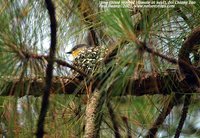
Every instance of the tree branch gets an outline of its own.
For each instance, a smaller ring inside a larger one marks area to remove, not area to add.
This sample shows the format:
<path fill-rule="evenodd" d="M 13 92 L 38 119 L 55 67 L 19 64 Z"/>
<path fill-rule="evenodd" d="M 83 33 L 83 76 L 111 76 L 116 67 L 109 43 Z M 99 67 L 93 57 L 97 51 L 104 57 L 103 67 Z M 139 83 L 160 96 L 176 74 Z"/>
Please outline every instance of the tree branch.
<path fill-rule="evenodd" d="M 191 53 L 194 46 L 200 43 L 199 38 L 200 40 L 200 28 L 196 28 L 188 37 L 184 43 L 183 44 L 179 51 L 178 60 L 179 67 L 182 75 L 186 76 L 185 77 L 184 81 L 193 89 L 194 86 L 200 86 L 199 81 L 199 77 L 196 73 L 191 66 L 192 65 L 191 63 L 189 54 Z M 168 114 L 170 114 L 171 111 L 176 101 L 180 99 L 186 92 L 184 92 L 180 94 L 178 93 L 176 93 L 170 101 L 168 106 L 163 108 L 163 111 L 161 112 L 151 128 L 150 128 L 146 138 L 153 138 L 155 137 L 159 127 L 164 121 Z M 191 98 L 191 94 L 188 96 L 187 94 L 185 97 L 184 105 L 181 118 L 175 135 L 175 138 L 178 138 L 182 129 L 183 125 L 187 115 L 188 107 L 190 103 Z M 146 46 L 146 50 L 153 52 L 147 47 Z M 146 45 L 142 46 L 145 47 L 145 46 Z"/>
<path fill-rule="evenodd" d="M 191 60 L 190 59 L 190 53 L 192 53 L 193 48 L 195 45 L 199 45 L 200 43 L 199 38 L 200 40 L 200 28 L 196 28 L 189 36 L 185 41 L 179 52 L 179 60 L 181 59 L 188 63 L 188 64 L 192 64 Z M 185 79 L 189 85 L 190 83 L 192 84 L 191 87 L 197 86 L 195 87 L 200 87 L 200 83 L 199 78 L 196 73 L 196 72 L 192 70 L 186 66 L 184 66 L 180 63 L 179 62 L 179 67 L 182 75 L 184 75 Z M 176 132 L 174 138 L 179 138 L 181 132 L 185 121 L 187 116 L 188 111 L 191 100 L 191 94 L 187 95 L 185 95 L 184 104 L 182 111 L 181 120 L 180 118 L 179 124 L 176 130 Z"/>
<path fill-rule="evenodd" d="M 110 101 L 107 101 L 107 106 L 110 116 L 111 121 L 114 129 L 115 138 L 120 138 L 121 136 L 120 137 L 119 127 L 116 117 L 116 116 L 113 109 L 112 105 Z M 127 131 L 129 131 L 128 129 Z"/>
<path fill-rule="evenodd" d="M 163 108 L 161 112 L 150 129 L 149 128 L 148 134 L 144 137 L 149 138 L 155 138 L 156 136 L 156 132 L 157 134 L 158 129 L 163 123 L 166 118 L 170 113 L 174 106 L 177 100 L 178 102 L 181 97 L 180 95 L 176 94 L 172 97 L 172 98 L 167 106 Z"/>
<path fill-rule="evenodd" d="M 127 138 L 132 138 L 131 133 L 131 129 L 128 122 L 128 118 L 124 116 L 122 116 L 122 119 L 125 124 L 127 132 Z"/>
<path fill-rule="evenodd" d="M 54 62 L 55 62 L 59 65 L 67 67 L 77 72 L 81 75 L 85 77 L 87 77 L 87 74 L 85 73 L 81 70 L 77 68 L 65 61 L 60 59 L 56 59 L 55 57 Z M 38 59 L 42 59 L 40 60 L 44 59 L 48 61 L 49 57 L 48 59 L 48 56 L 42 55 L 33 54 L 27 53 L 29 58 Z"/>
<path fill-rule="evenodd" d="M 186 92 L 195 93 L 199 93 L 194 91 L 193 91 L 187 83 L 186 81 L 180 81 L 178 74 L 178 70 L 173 70 L 163 72 L 160 74 L 148 74 L 150 75 L 145 74 L 144 77 L 138 78 L 139 79 L 134 79 L 132 78 L 127 81 L 128 85 L 123 89 L 126 90 L 122 93 L 122 96 L 131 95 L 137 96 L 150 95 L 160 94 L 161 95 L 169 95 L 173 93 Z M 51 93 L 54 94 L 86 94 L 81 91 L 85 89 L 85 84 L 84 84 L 82 79 L 78 76 L 74 78 L 74 76 L 71 76 L 72 78 L 64 76 L 60 77 L 59 78 L 58 76 L 53 78 L 52 83 L 52 89 Z M 22 82 L 24 86 L 28 86 L 25 84 L 30 84 L 30 89 L 29 93 L 24 93 L 25 90 L 23 90 L 19 91 L 19 97 L 25 96 L 26 95 L 41 96 L 43 93 L 44 82 L 41 80 L 44 78 L 24 78 Z M 14 95 L 17 86 L 20 85 L 18 77 L 9 77 L 5 78 L 4 76 L 4 81 L 8 84 L 5 90 L 0 94 L 3 96 L 9 96 Z M 116 80 L 111 87 L 112 87 L 118 83 L 116 82 L 121 80 L 120 79 L 116 79 Z M 101 81 L 97 80 L 96 79 L 94 83 L 98 85 Z M 117 96 L 120 96 L 120 94 L 118 95 L 114 94 Z M 82 90 L 79 89 L 82 88 Z"/>
<path fill-rule="evenodd" d="M 185 95 L 184 104 L 182 111 L 181 119 L 180 120 L 177 128 L 175 134 L 174 138 L 179 138 L 181 132 L 185 121 L 187 116 L 188 111 L 191 100 L 191 96 L 192 96 L 190 93 L 189 95 Z"/>
<path fill-rule="evenodd" d="M 50 20 L 51 38 L 50 50 L 47 67 L 46 70 L 46 86 L 45 86 L 43 95 L 42 99 L 42 103 L 39 117 L 37 126 L 37 130 L 36 134 L 37 138 L 42 138 L 44 135 L 44 127 L 45 117 L 48 109 L 49 103 L 50 90 L 52 85 L 53 71 L 53 66 L 55 54 L 56 49 L 57 33 L 56 35 L 57 30 L 57 26 L 55 12 L 55 8 L 51 0 L 45 0 L 47 9 L 49 14 Z"/>

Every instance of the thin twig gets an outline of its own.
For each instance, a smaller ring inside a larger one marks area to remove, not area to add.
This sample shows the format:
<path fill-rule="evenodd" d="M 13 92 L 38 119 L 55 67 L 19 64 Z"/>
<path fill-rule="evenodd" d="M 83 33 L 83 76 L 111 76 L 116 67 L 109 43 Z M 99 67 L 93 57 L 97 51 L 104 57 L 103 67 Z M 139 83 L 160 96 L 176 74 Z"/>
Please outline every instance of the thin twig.
<path fill-rule="evenodd" d="M 132 138 L 131 133 L 131 129 L 128 122 L 128 118 L 124 116 L 122 116 L 122 119 L 126 126 L 127 132 L 127 138 Z"/>
<path fill-rule="evenodd" d="M 85 73 L 81 70 L 72 65 L 67 62 L 63 60 L 54 58 L 54 61 L 59 65 L 67 67 L 77 72 L 81 75 L 85 77 L 87 77 L 87 74 Z M 49 56 L 41 55 L 27 53 L 29 58 L 38 59 L 44 59 L 48 61 L 49 58 L 47 57 Z"/>
<path fill-rule="evenodd" d="M 120 138 L 120 136 L 119 127 L 117 126 L 119 126 L 117 121 L 116 118 L 112 105 L 109 100 L 107 103 L 107 107 L 109 112 L 111 121 L 113 125 L 114 130 L 115 138 Z"/>
<path fill-rule="evenodd" d="M 177 128 L 176 131 L 174 138 L 179 138 L 180 134 L 182 129 L 187 116 L 188 111 L 191 100 L 191 94 L 187 95 L 185 95 L 184 104 L 182 111 L 181 119 L 180 120 Z"/>
<path fill-rule="evenodd" d="M 55 62 L 60 65 L 68 67 L 71 69 L 72 69 L 77 72 L 81 75 L 85 77 L 87 77 L 87 74 L 85 73 L 81 70 L 68 63 L 65 61 L 59 59 L 55 59 Z"/>
<path fill-rule="evenodd" d="M 144 50 L 149 53 L 153 54 L 174 64 L 178 64 L 187 68 L 194 73 L 196 78 L 197 76 L 195 72 L 195 71 L 198 72 L 200 71 L 192 65 L 188 63 L 188 62 L 183 59 L 178 59 L 178 60 L 174 58 L 170 57 L 169 57 L 158 52 L 153 50 L 153 49 L 148 47 L 146 43 L 147 42 L 143 42 L 137 39 L 137 37 L 133 34 L 129 34 L 132 36 L 130 37 L 132 41 L 133 41 L 139 46 L 141 47 L 138 47 L 142 50 Z M 189 35 L 189 40 L 186 40 L 183 45 L 185 45 L 185 43 L 192 42 L 190 41 L 194 39 L 192 38 L 194 38 L 198 39 L 194 42 L 198 41 L 199 37 L 200 37 L 199 32 L 200 34 L 200 28 L 197 28 L 191 35 L 190 37 Z M 194 43 L 193 41 L 192 43 Z"/>

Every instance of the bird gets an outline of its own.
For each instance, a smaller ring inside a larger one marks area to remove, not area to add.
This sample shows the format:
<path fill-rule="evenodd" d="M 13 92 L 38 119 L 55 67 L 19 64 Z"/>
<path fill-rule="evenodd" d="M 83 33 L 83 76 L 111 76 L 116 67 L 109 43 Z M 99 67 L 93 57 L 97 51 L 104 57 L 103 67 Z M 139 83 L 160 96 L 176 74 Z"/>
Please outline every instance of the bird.
<path fill-rule="evenodd" d="M 73 66 L 74 66 L 82 71 L 87 74 L 91 74 L 98 66 L 99 68 L 100 63 L 102 63 L 104 57 L 106 52 L 108 49 L 104 46 L 95 46 L 97 47 L 86 45 L 88 44 L 79 44 L 75 46 L 70 50 L 72 51 L 67 52 L 67 54 L 71 54 L 73 57 L 73 63 L 72 61 Z"/>
<path fill-rule="evenodd" d="M 90 47 L 86 44 L 77 44 L 79 45 L 75 45 L 71 50 L 72 51 L 67 52 L 67 54 L 73 54 L 71 55 L 75 58 L 79 55 L 81 51 L 83 51 L 88 47 Z"/>

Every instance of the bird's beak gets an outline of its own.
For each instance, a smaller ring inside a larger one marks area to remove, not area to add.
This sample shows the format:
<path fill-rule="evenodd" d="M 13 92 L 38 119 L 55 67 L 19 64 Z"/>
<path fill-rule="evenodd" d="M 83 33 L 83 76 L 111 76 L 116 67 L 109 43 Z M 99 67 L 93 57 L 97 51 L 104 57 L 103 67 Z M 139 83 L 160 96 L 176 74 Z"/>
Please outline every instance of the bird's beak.
<path fill-rule="evenodd" d="M 72 54 L 72 52 L 70 51 L 65 54 Z"/>

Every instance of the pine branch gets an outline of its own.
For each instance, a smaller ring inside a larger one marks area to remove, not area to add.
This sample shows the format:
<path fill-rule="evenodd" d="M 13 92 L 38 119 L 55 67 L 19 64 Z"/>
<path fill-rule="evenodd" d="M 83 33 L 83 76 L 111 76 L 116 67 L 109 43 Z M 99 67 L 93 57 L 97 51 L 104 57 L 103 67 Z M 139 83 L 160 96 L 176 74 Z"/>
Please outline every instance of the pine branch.
<path fill-rule="evenodd" d="M 185 13 L 180 9 L 182 8 L 176 7 L 174 9 L 180 16 L 187 24 L 191 29 L 193 29 L 193 25 L 192 27 L 191 23 L 189 19 L 186 15 L 187 14 L 183 14 Z"/>
<path fill-rule="evenodd" d="M 129 125 L 128 122 L 128 118 L 124 116 L 123 115 L 122 119 L 126 126 L 127 132 L 127 138 L 132 138 L 131 134 L 131 130 Z"/>
<path fill-rule="evenodd" d="M 88 35 L 87 37 L 88 45 L 93 46 L 99 46 L 99 42 L 94 26 L 97 21 L 96 20 L 97 18 L 95 16 L 95 10 L 94 12 L 92 5 L 91 7 L 91 2 L 93 1 L 89 0 L 82 0 L 84 1 L 80 1 L 78 5 L 78 9 L 81 14 L 83 19 L 82 19 L 84 22 L 88 27 Z"/>
<path fill-rule="evenodd" d="M 176 131 L 174 138 L 179 138 L 180 134 L 182 129 L 187 116 L 188 111 L 190 103 L 191 103 L 191 96 L 192 96 L 190 93 L 189 95 L 185 95 L 184 104 L 182 111 L 181 119 L 180 120 L 177 128 Z"/>
<path fill-rule="evenodd" d="M 186 81 L 180 81 L 178 74 L 178 70 L 171 70 L 169 71 L 163 72 L 160 74 L 145 74 L 143 78 L 134 79 L 134 78 L 129 79 L 126 87 L 124 87 L 125 92 L 124 90 L 123 96 L 130 95 L 138 96 L 149 95 L 157 95 L 155 94 L 164 95 L 169 95 L 173 93 L 178 93 L 181 91 L 184 93 L 198 93 L 198 91 L 195 91 L 191 89 L 190 85 L 188 85 Z M 53 78 L 52 90 L 53 88 L 52 94 L 60 94 L 58 93 L 67 94 L 86 94 L 81 91 L 85 89 L 85 84 L 83 83 L 83 79 L 79 76 L 73 77 L 75 76 L 64 76 L 60 77 L 58 76 Z M 20 91 L 19 96 L 20 97 L 27 95 L 39 96 L 43 94 L 42 89 L 44 83 L 41 78 L 35 77 L 31 78 L 27 77 L 23 79 L 22 83 L 26 86 L 27 83 L 30 83 L 30 89 L 29 93 L 24 93 L 24 91 Z M 6 84 L 10 84 L 4 89 L 6 91 L 2 91 L 1 96 L 9 96 L 14 95 L 17 86 L 20 85 L 19 81 L 19 77 L 11 76 L 4 76 L 0 78 L 3 79 Z M 100 80 L 96 80 L 95 79 L 94 83 L 99 86 Z M 112 90 L 113 86 L 116 86 L 115 82 L 113 82 L 110 89 Z M 116 78 L 116 82 L 121 80 L 117 79 Z M 79 89 L 80 90 L 78 92 L 77 89 Z"/>
<path fill-rule="evenodd" d="M 191 84 L 198 86 L 200 85 L 199 80 L 199 76 L 196 74 L 191 65 L 191 63 L 189 55 L 192 51 L 192 48 L 196 45 L 200 43 L 199 38 L 200 40 L 200 28 L 196 28 L 188 37 L 184 43 L 183 44 L 179 51 L 178 59 L 178 63 L 175 59 L 170 59 L 169 58 L 159 54 L 160 53 L 155 52 L 151 49 L 149 49 L 146 45 L 142 43 L 143 47 L 150 52 L 159 55 L 165 59 L 168 59 L 168 60 L 178 64 L 182 74 L 186 76 L 185 80 L 188 84 L 192 83 Z M 164 121 L 167 116 L 171 111 L 174 105 L 174 102 L 180 99 L 184 94 L 185 93 L 180 94 L 175 94 L 175 95 L 170 101 L 166 109 L 165 106 L 162 111 L 154 123 L 152 127 L 149 131 L 146 137 L 147 138 L 153 138 L 155 137 L 159 127 Z M 190 101 L 191 95 L 186 95 L 185 100 L 184 106 L 181 119 L 177 128 L 177 130 L 175 136 L 177 138 L 179 137 L 180 133 L 187 115 L 188 107 L 190 103 Z M 194 79 L 195 81 L 192 82 L 190 81 Z"/>
<path fill-rule="evenodd" d="M 192 50 L 194 46 L 200 44 L 200 40 L 199 42 L 200 36 L 200 28 L 196 28 L 188 37 L 185 41 L 179 52 L 178 59 L 179 57 L 179 62 L 181 58 L 182 61 L 183 60 L 189 64 L 192 64 L 190 58 L 189 54 L 192 53 Z M 193 87 L 195 86 L 200 87 L 200 83 L 199 76 L 197 76 L 197 74 L 187 66 L 183 66 L 180 62 L 179 64 L 179 67 L 182 75 L 184 75 L 186 80 L 188 83 L 189 85 L 193 80 L 193 85 L 190 86 Z M 182 111 L 181 120 L 180 118 L 179 124 L 176 130 L 176 132 L 174 138 L 179 138 L 180 134 L 187 116 L 188 111 L 191 100 L 191 94 L 187 95 L 185 95 L 184 105 Z M 190 79 L 193 78 L 192 80 Z"/>
<path fill-rule="evenodd" d="M 149 47 L 148 46 L 146 42 L 143 42 L 138 39 L 137 38 L 134 34 L 130 34 L 130 39 L 138 45 L 142 52 L 143 50 L 145 51 L 161 58 L 173 64 L 180 64 L 178 65 L 188 69 L 193 72 L 193 75 L 194 73 L 196 78 L 198 73 L 199 74 L 200 73 L 199 69 L 192 65 L 187 62 L 183 56 L 183 58 L 179 58 L 178 60 L 174 58 L 170 57 L 169 57 L 158 52 Z M 189 44 L 195 46 L 193 45 L 194 43 L 196 44 L 200 42 L 198 42 L 200 35 L 200 28 L 196 28 L 195 31 L 192 32 L 190 36 L 189 36 L 187 40 L 183 45 L 188 45 L 190 42 L 191 44 Z M 191 47 L 189 49 L 190 50 L 193 48 Z M 188 51 L 184 49 L 183 49 L 181 50 Z M 182 53 L 181 51 L 178 53 Z M 198 81 L 200 82 L 199 79 Z M 188 49 L 188 47 L 186 48 Z"/>
<path fill-rule="evenodd" d="M 172 98 L 167 106 L 163 108 L 157 119 L 155 121 L 152 126 L 149 130 L 147 135 L 144 137 L 149 138 L 155 138 L 156 136 L 156 132 L 157 134 L 158 129 L 163 123 L 167 116 L 169 115 L 173 108 L 176 102 L 179 101 L 179 100 L 182 96 L 178 94 L 175 94 Z"/>
<path fill-rule="evenodd" d="M 178 62 L 181 73 L 185 78 L 185 79 L 188 83 L 188 84 L 192 83 L 199 87 L 200 87 L 200 80 L 198 74 L 199 74 L 199 70 L 198 67 L 195 71 L 195 68 L 191 68 L 191 66 L 185 66 L 182 61 L 186 62 L 188 65 L 192 65 L 192 63 L 190 59 L 190 53 L 192 53 L 193 49 L 197 44 L 199 48 L 200 40 L 200 27 L 196 28 L 192 31 L 192 32 L 187 38 L 183 44 L 179 51 L 178 58 Z"/>
<path fill-rule="evenodd" d="M 53 70 L 53 66 L 55 54 L 56 49 L 57 33 L 57 25 L 56 20 L 55 9 L 54 5 L 51 0 L 45 0 L 46 4 L 46 7 L 48 11 L 50 19 L 51 38 L 50 50 L 47 67 L 46 72 L 46 85 L 44 91 L 44 93 L 42 99 L 42 103 L 39 117 L 37 126 L 37 130 L 36 134 L 37 138 L 42 138 L 44 135 L 44 128 L 45 116 L 46 116 L 49 104 L 49 100 L 51 85 L 52 87 Z"/>
<path fill-rule="evenodd" d="M 67 67 L 77 72 L 84 77 L 88 77 L 86 76 L 88 75 L 81 70 L 72 65 L 67 62 L 63 60 L 54 58 L 54 62 L 55 62 L 59 65 Z M 40 60 L 44 59 L 48 61 L 49 57 L 48 59 L 48 56 L 43 55 L 39 55 L 35 54 L 25 53 L 29 55 L 26 55 L 30 58 L 35 59 L 40 59 Z"/>
<path fill-rule="evenodd" d="M 115 138 L 120 138 L 121 136 L 120 137 L 119 127 L 117 126 L 119 126 L 117 121 L 116 118 L 113 108 L 109 100 L 107 103 L 107 107 L 109 112 L 111 121 L 113 125 L 114 130 Z"/>

